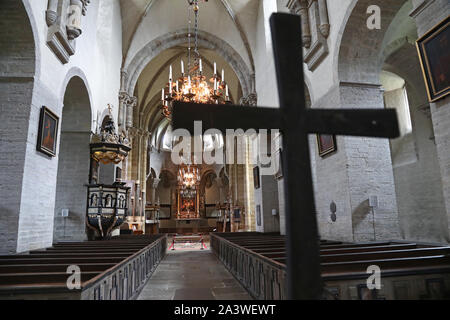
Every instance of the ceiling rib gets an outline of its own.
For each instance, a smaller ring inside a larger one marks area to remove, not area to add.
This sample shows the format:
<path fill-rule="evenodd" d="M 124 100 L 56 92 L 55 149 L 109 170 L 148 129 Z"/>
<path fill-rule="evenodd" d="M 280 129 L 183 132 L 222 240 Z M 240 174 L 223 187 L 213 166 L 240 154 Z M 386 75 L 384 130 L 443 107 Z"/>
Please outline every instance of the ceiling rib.
<path fill-rule="evenodd" d="M 255 68 L 254 61 L 249 42 L 245 33 L 242 27 L 231 6 L 227 0 L 221 0 L 222 5 L 223 5 L 238 31 L 246 49 L 249 60 L 251 65 L 251 69 L 254 74 Z M 129 49 L 130 49 L 132 41 L 137 31 L 145 18 L 152 7 L 158 0 L 149 0 L 149 3 L 147 4 L 143 13 L 140 17 L 138 22 L 133 30 L 132 34 L 126 48 L 124 49 L 125 54 L 123 60 L 122 65 L 124 65 L 128 58 Z"/>

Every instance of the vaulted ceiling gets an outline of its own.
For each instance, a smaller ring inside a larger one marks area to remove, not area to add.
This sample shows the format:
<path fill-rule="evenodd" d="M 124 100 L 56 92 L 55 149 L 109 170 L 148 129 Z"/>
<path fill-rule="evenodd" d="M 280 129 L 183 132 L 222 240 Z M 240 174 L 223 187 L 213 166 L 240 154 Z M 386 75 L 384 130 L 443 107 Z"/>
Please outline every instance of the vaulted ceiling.
<path fill-rule="evenodd" d="M 122 19 L 122 28 L 123 48 L 124 56 L 126 56 L 136 32 L 144 19 L 156 6 L 159 1 L 170 1 L 172 6 L 177 6 L 187 8 L 188 6 L 187 0 L 120 0 Z M 245 44 L 247 50 L 251 55 L 251 40 L 248 35 L 251 34 L 250 26 L 254 24 L 258 9 L 258 4 L 259 0 L 210 0 L 209 2 L 215 1 L 220 2 L 222 9 L 230 17 L 233 22 L 234 26 L 238 31 L 242 40 Z M 171 15 L 167 17 L 168 22 L 176 20 L 186 21 L 187 16 L 179 11 L 173 10 Z M 200 3 L 201 6 L 207 6 L 208 4 L 204 4 Z"/>
<path fill-rule="evenodd" d="M 188 27 L 188 0 L 120 0 L 122 19 L 123 60 L 125 66 L 140 49 L 157 36 L 167 34 Z M 240 54 L 250 70 L 254 73 L 253 50 L 255 43 L 255 31 L 258 12 L 259 0 L 210 0 L 206 2 L 200 0 L 200 14 L 199 29 L 212 34 L 231 45 Z M 139 109 L 135 114 L 135 119 L 139 118 L 140 125 L 150 131 L 156 131 L 158 127 L 167 125 L 159 110 L 161 90 L 166 84 L 170 65 L 173 65 L 174 77 L 180 76 L 180 62 L 182 58 L 187 65 L 187 51 L 186 44 L 181 44 L 163 51 L 149 62 L 141 72 L 135 89 L 135 93 L 139 100 Z M 225 77 L 230 89 L 230 95 L 236 104 L 242 94 L 242 89 L 235 72 L 217 52 L 209 49 L 200 47 L 200 52 L 204 61 L 204 72 L 208 75 L 213 75 L 212 64 L 217 61 L 218 71 L 225 70 Z"/>

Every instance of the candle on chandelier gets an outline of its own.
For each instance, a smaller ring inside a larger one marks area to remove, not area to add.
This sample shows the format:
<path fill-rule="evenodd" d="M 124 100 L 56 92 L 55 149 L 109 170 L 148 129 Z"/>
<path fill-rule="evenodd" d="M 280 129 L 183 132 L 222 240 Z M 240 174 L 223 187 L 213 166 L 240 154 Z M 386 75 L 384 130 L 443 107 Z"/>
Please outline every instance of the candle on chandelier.
<path fill-rule="evenodd" d="M 184 63 L 182 59 L 181 62 L 181 73 L 184 74 Z"/>
<path fill-rule="evenodd" d="M 226 96 L 228 99 L 229 96 L 228 85 L 226 85 Z"/>
<path fill-rule="evenodd" d="M 222 69 L 222 82 L 224 82 L 225 81 L 224 76 L 224 69 Z"/>
<path fill-rule="evenodd" d="M 179 85 L 177 80 L 176 82 L 176 90 L 178 93 L 179 89 Z"/>
<path fill-rule="evenodd" d="M 189 74 L 188 79 L 188 85 L 190 89 L 191 86 L 191 79 Z"/>
<path fill-rule="evenodd" d="M 164 88 L 162 90 L 162 94 L 161 99 L 162 101 L 166 100 L 164 98 Z"/>
<path fill-rule="evenodd" d="M 201 73 L 202 71 L 202 59 L 199 59 L 199 67 Z"/>
<path fill-rule="evenodd" d="M 170 67 L 169 71 L 170 69 L 169 74 L 169 82 L 171 82 L 172 78 L 172 65 L 170 65 Z"/>
<path fill-rule="evenodd" d="M 214 75 L 218 74 L 217 73 L 216 61 L 215 63 L 214 61 Z"/>

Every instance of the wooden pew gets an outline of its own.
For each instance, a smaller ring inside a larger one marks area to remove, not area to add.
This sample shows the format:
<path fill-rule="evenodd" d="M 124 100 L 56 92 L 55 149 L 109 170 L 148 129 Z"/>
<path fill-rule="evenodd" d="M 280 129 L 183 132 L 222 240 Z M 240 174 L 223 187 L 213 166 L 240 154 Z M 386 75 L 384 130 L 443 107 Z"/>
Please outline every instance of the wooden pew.
<path fill-rule="evenodd" d="M 136 297 L 166 252 L 167 240 L 166 235 L 146 235 L 144 236 L 121 236 L 112 240 L 86 242 L 58 243 L 47 249 L 33 251 L 29 253 L 5 256 L 0 256 L 0 298 L 5 299 L 81 299 L 98 300 L 131 299 Z M 67 281 L 71 274 L 67 272 L 69 266 L 77 266 L 80 270 L 81 281 L 79 289 L 70 290 L 67 286 Z"/>
<path fill-rule="evenodd" d="M 450 287 L 450 246 L 443 246 L 412 243 L 383 241 L 366 243 L 349 243 L 320 241 L 320 253 L 322 277 L 325 282 L 325 292 L 329 293 L 324 298 L 330 297 L 330 291 L 333 298 L 344 299 L 360 299 L 368 297 L 363 289 L 367 289 L 366 279 L 371 275 L 367 273 L 367 267 L 375 265 L 381 268 L 381 275 L 384 284 L 380 290 L 371 291 L 369 297 L 379 299 L 389 299 L 410 298 L 408 299 L 447 297 L 447 292 Z M 279 236 L 252 233 L 248 235 L 241 235 L 219 234 L 211 235 L 211 248 L 225 265 L 241 282 L 253 297 L 260 299 L 281 299 L 285 298 L 286 255 L 283 237 Z M 429 283 L 436 285 L 436 281 L 442 288 L 440 296 L 429 292 Z M 408 290 L 408 294 L 404 294 L 404 287 Z M 402 290 L 398 289 L 400 283 Z"/>

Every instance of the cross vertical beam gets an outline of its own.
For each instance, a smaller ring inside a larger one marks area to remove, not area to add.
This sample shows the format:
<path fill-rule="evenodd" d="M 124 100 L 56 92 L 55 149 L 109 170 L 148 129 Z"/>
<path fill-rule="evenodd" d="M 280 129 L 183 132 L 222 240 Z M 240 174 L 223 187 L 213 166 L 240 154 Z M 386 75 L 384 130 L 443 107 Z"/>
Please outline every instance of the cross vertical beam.
<path fill-rule="evenodd" d="M 283 149 L 282 157 L 284 182 L 285 186 L 286 215 L 287 281 L 289 299 L 319 299 L 322 291 L 322 285 L 320 269 L 319 242 L 311 169 L 308 135 L 300 125 L 306 109 L 304 93 L 303 62 L 300 55 L 302 48 L 300 29 L 301 21 L 299 16 L 287 14 L 277 14 L 271 16 L 270 21 L 271 26 L 279 95 L 280 108 L 283 131 L 282 141 Z"/>
<path fill-rule="evenodd" d="M 305 109 L 303 67 L 301 56 L 301 25 L 300 16 L 277 13 L 272 15 L 271 22 L 280 104 L 280 108 L 260 108 L 226 105 L 209 105 L 174 101 L 173 129 L 184 128 L 195 134 L 193 121 L 202 121 L 203 132 L 213 128 L 223 131 L 227 128 L 254 129 L 281 129 L 284 149 L 283 160 L 286 208 L 288 299 L 321 299 L 322 284 L 320 264 L 318 230 L 317 225 L 313 191 L 308 133 L 314 133 L 391 138 L 399 137 L 398 123 L 395 109 Z"/>

